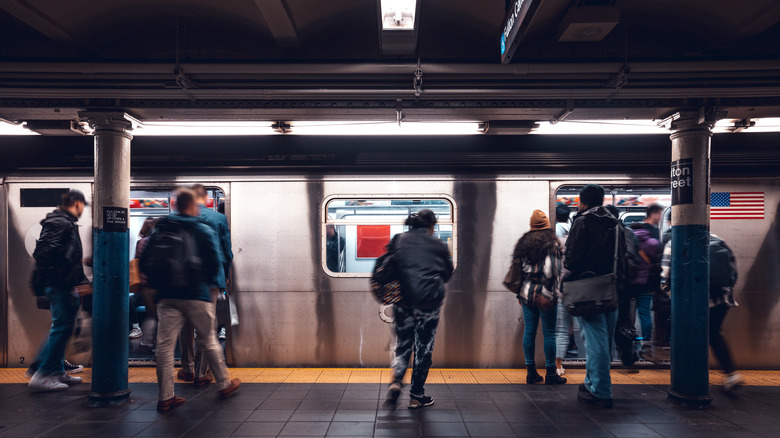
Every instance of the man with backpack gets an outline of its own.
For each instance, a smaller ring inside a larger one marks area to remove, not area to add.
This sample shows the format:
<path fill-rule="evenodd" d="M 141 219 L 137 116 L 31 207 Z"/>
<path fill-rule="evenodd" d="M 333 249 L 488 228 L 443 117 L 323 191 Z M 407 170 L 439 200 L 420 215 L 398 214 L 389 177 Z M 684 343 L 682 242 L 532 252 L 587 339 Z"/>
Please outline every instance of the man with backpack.
<path fill-rule="evenodd" d="M 221 268 L 217 273 L 214 283 L 208 286 L 219 288 L 218 299 L 216 303 L 217 314 L 216 321 L 220 323 L 220 304 L 228 305 L 227 282 L 233 257 L 229 226 L 225 215 L 207 207 L 208 195 L 206 188 L 200 184 L 195 184 L 191 188 L 196 198 L 200 218 L 216 232 L 221 259 Z M 186 381 L 193 381 L 196 387 L 204 386 L 212 381 L 212 376 L 208 372 L 208 367 L 202 349 L 194 350 L 194 328 L 189 324 L 185 324 L 180 333 L 180 346 L 182 355 L 181 359 L 182 367 L 177 374 L 180 379 Z M 230 318 L 228 309 L 227 321 L 222 321 L 222 324 L 229 324 Z M 225 332 L 224 326 L 220 331 L 220 335 Z"/>
<path fill-rule="evenodd" d="M 222 268 L 220 252 L 215 231 L 200 219 L 200 211 L 193 192 L 188 189 L 182 189 L 177 192 L 176 200 L 178 212 L 161 219 L 141 259 L 141 270 L 147 277 L 151 287 L 157 290 L 157 308 L 159 321 L 156 354 L 157 379 L 160 390 L 157 411 L 165 412 L 184 403 L 186 399 L 174 395 L 174 375 L 173 370 L 174 352 L 177 336 L 185 321 L 193 326 L 201 335 L 197 337 L 198 348 L 203 350 L 220 388 L 220 397 L 225 398 L 232 396 L 240 386 L 240 379 L 230 379 L 214 329 L 216 295 L 219 289 L 209 286 L 216 283 L 219 272 Z"/>
<path fill-rule="evenodd" d="M 742 375 L 736 370 L 727 344 L 721 332 L 723 322 L 729 309 L 738 305 L 733 296 L 733 289 L 737 281 L 738 276 L 735 258 L 732 251 L 722 239 L 710 232 L 709 243 L 710 269 L 709 288 L 709 344 L 714 355 L 720 364 L 726 377 L 723 386 L 726 391 L 730 391 L 743 382 Z M 664 247 L 664 257 L 662 261 L 662 291 L 670 290 L 671 274 L 671 249 L 672 243 L 671 241 Z"/>
<path fill-rule="evenodd" d="M 33 254 L 36 263 L 31 283 L 34 292 L 38 299 L 47 299 L 51 314 L 52 324 L 47 342 L 33 364 L 37 369 L 31 378 L 28 387 L 34 391 L 58 391 L 67 389 L 69 385 L 80 383 L 83 379 L 71 376 L 65 372 L 63 360 L 66 346 L 74 328 L 75 319 L 80 303 L 79 295 L 74 292 L 74 287 L 88 282 L 83 270 L 82 262 L 83 252 L 77 222 L 88 203 L 81 191 L 72 190 L 63 195 L 61 205 L 41 222 L 42 229 Z"/>

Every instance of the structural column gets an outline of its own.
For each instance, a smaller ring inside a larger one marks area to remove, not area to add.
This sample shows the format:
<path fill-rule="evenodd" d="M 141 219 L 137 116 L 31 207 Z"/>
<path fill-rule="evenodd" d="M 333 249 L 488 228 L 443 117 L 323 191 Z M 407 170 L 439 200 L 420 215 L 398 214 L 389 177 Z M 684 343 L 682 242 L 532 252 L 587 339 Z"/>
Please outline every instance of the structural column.
<path fill-rule="evenodd" d="M 92 390 L 89 395 L 91 405 L 98 406 L 117 404 L 126 401 L 130 393 L 128 386 L 129 265 L 128 214 L 130 199 L 130 150 L 133 119 L 123 112 L 86 112 L 79 114 L 80 118 L 87 121 L 94 131 L 95 144 L 94 151 L 93 258 L 93 341 Z"/>
<path fill-rule="evenodd" d="M 708 333 L 709 309 L 709 242 L 710 208 L 710 143 L 712 125 L 701 113 L 693 112 L 686 113 L 680 112 L 666 120 L 671 129 L 672 152 L 671 173 L 672 209 L 671 302 L 671 386 L 667 394 L 671 402 L 693 407 L 704 407 L 710 404 L 712 399 L 709 392 Z"/>

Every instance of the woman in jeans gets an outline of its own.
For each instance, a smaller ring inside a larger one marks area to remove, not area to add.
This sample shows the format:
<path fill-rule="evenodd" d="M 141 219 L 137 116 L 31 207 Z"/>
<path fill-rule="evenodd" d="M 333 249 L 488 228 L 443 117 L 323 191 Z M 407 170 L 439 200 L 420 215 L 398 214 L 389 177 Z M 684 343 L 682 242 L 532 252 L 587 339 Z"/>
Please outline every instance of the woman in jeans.
<path fill-rule="evenodd" d="M 437 221 L 434 212 L 426 208 L 408 218 L 405 223 L 411 228 L 408 232 L 396 236 L 390 245 L 395 252 L 394 259 L 400 278 L 403 301 L 394 305 L 395 330 L 397 338 L 393 363 L 393 380 L 388 388 L 387 401 L 395 403 L 401 391 L 402 380 L 407 370 L 412 353 L 414 353 L 414 362 L 412 371 L 409 408 L 416 409 L 432 405 L 435 399 L 425 394 L 424 386 L 432 361 L 432 355 L 436 331 L 439 320 L 440 311 L 445 295 L 445 284 L 450 278 L 453 272 L 453 266 L 448 247 L 439 239 L 432 235 Z"/>
<path fill-rule="evenodd" d="M 523 310 L 524 330 L 523 347 L 527 370 L 526 382 L 530 385 L 544 381 L 547 385 L 565 384 L 567 380 L 556 373 L 556 336 L 557 314 L 556 307 L 557 297 L 556 293 L 561 269 L 561 256 L 560 245 L 545 213 L 540 210 L 534 210 L 530 220 L 530 231 L 524 234 L 517 243 L 512 258 L 522 260 L 523 283 L 517 295 Z M 543 379 L 537 372 L 534 357 L 537 328 L 541 318 L 544 343 L 546 375 Z"/>

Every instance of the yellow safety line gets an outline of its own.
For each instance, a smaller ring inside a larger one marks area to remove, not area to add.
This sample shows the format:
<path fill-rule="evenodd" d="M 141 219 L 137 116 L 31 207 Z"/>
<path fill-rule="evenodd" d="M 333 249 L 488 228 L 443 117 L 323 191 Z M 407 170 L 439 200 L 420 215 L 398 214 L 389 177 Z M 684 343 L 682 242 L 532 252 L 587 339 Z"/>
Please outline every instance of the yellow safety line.
<path fill-rule="evenodd" d="M 247 383 L 377 383 L 386 384 L 391 381 L 392 375 L 390 369 L 366 368 L 230 368 L 231 378 L 238 378 Z M 525 384 L 525 369 L 431 369 L 427 383 L 436 384 L 448 383 L 455 384 Z M 640 369 L 636 370 L 612 369 L 611 374 L 613 384 L 631 384 L 668 385 L 670 381 L 670 371 L 659 369 Z M 741 371 L 747 386 L 780 386 L 780 371 Z M 128 379 L 130 383 L 156 383 L 156 369 L 152 367 L 130 367 Z M 0 368 L 0 384 L 26 383 L 25 368 Z M 565 374 L 570 384 L 583 383 L 585 374 L 585 369 L 568 369 Z M 723 375 L 717 371 L 710 371 L 710 383 L 717 385 L 722 383 Z M 91 382 L 91 369 L 87 368 L 79 375 L 87 383 Z M 411 370 L 404 376 L 404 382 L 410 383 Z"/>

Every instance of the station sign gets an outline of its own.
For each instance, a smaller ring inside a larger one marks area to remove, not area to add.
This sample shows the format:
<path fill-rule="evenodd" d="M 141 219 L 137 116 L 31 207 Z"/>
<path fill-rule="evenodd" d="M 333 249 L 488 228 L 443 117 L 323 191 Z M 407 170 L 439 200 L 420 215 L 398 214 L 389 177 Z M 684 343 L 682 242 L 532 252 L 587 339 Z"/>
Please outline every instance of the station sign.
<path fill-rule="evenodd" d="M 685 158 L 671 162 L 671 174 L 670 172 L 672 199 L 672 205 L 693 204 L 693 158 Z"/>
<path fill-rule="evenodd" d="M 506 64 L 510 62 L 516 50 L 520 40 L 527 31 L 530 21 L 539 5 L 540 0 L 514 0 L 505 19 L 502 33 L 500 39 L 501 64 Z"/>

